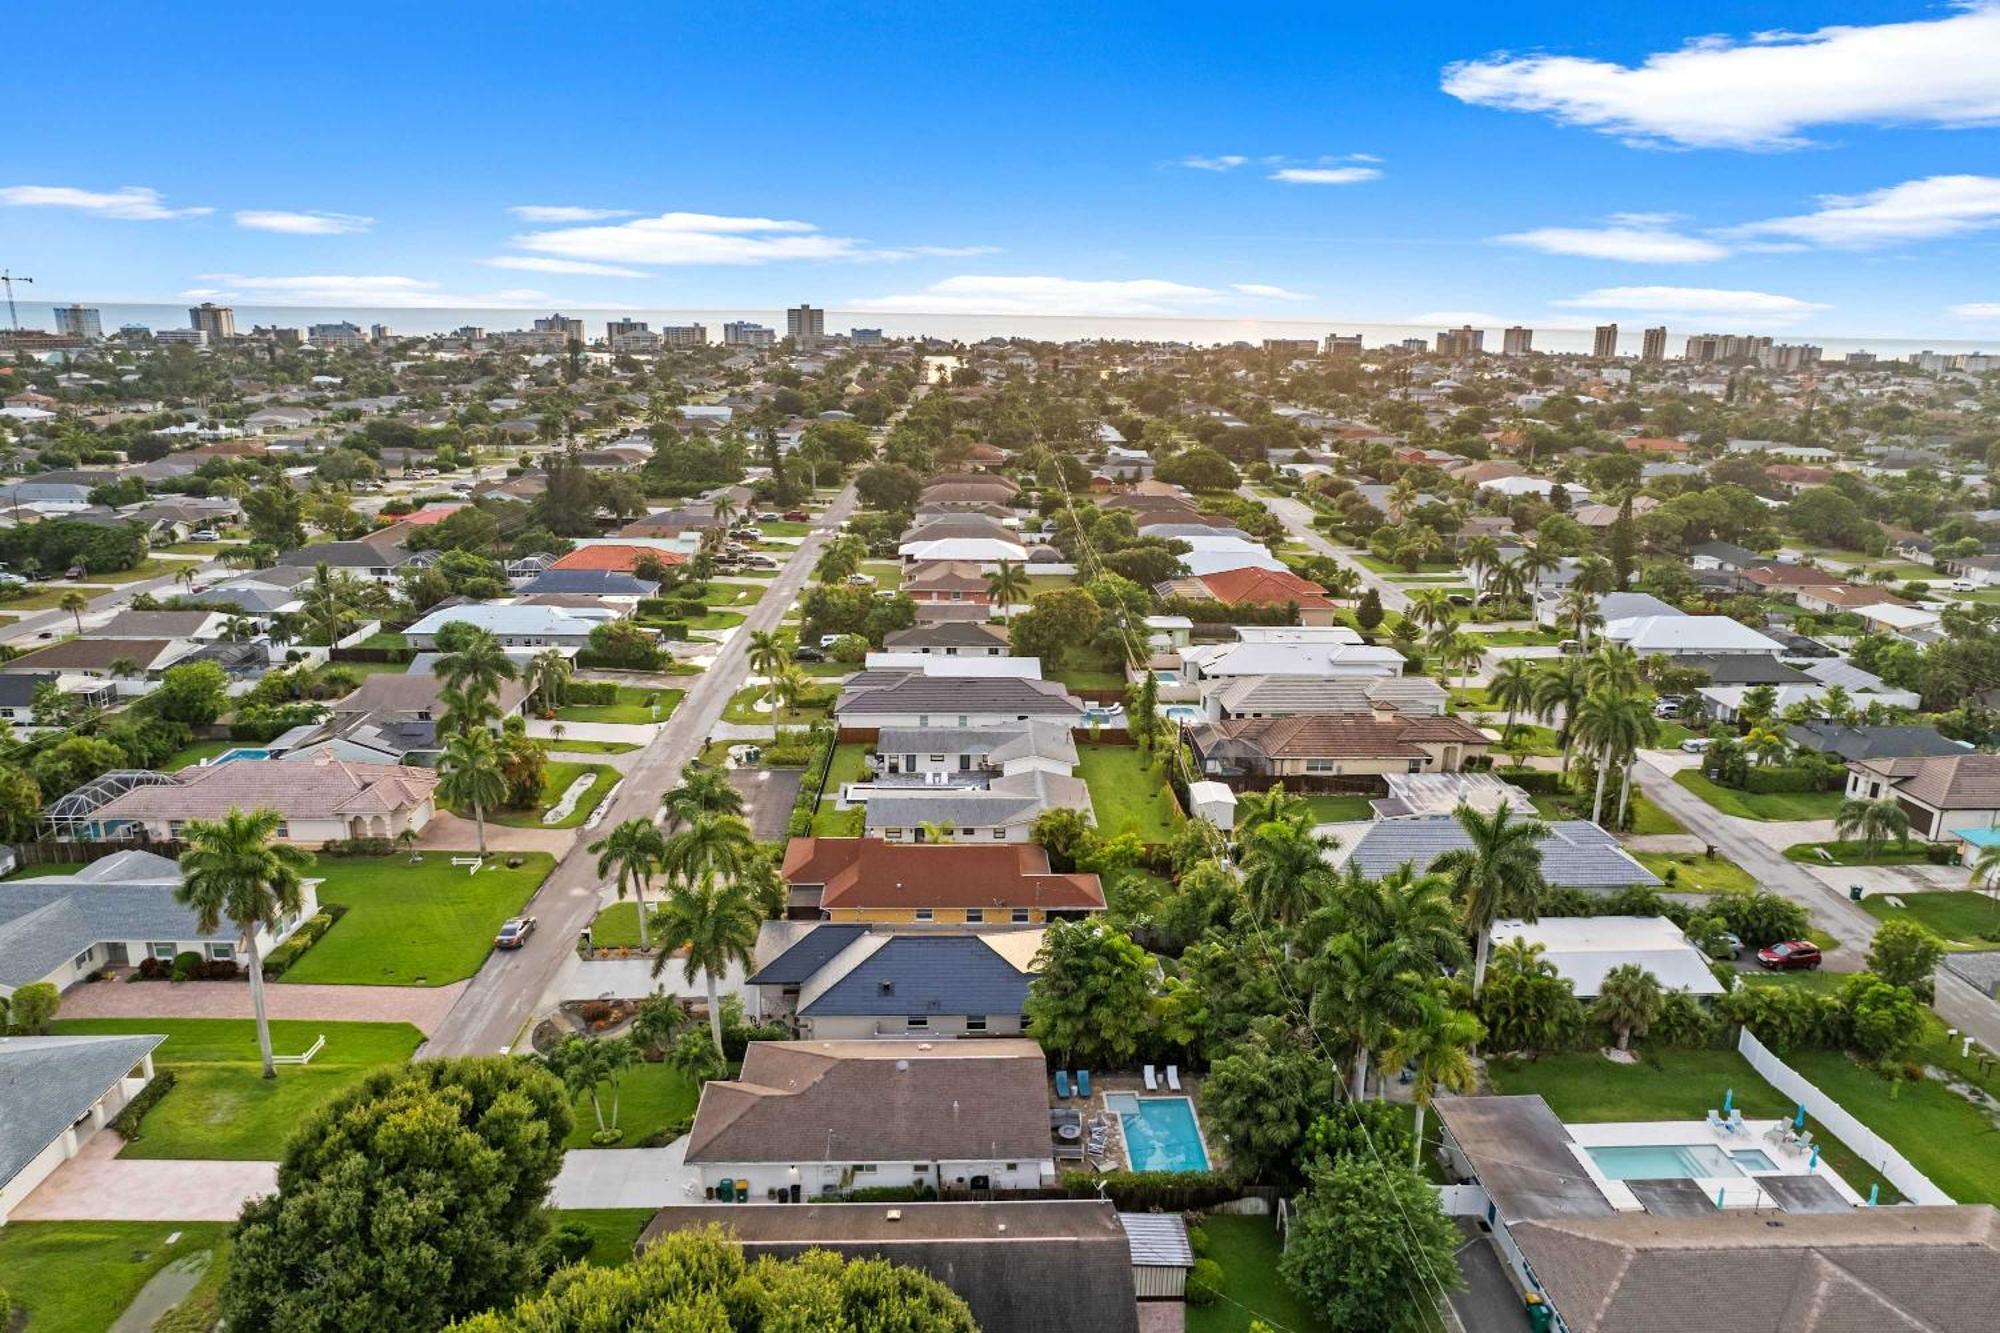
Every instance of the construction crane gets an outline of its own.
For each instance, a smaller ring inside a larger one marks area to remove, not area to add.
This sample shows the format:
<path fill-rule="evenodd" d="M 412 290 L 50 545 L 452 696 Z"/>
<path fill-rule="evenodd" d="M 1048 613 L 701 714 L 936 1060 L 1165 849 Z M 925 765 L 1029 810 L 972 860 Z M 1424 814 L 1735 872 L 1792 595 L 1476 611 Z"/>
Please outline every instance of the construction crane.
<path fill-rule="evenodd" d="M 12 274 L 10 270 L 0 269 L 0 284 L 4 284 L 7 296 L 10 330 L 19 333 L 18 317 L 14 294 L 14 286 L 16 282 L 32 284 L 34 280 L 30 277 L 18 277 Z"/>

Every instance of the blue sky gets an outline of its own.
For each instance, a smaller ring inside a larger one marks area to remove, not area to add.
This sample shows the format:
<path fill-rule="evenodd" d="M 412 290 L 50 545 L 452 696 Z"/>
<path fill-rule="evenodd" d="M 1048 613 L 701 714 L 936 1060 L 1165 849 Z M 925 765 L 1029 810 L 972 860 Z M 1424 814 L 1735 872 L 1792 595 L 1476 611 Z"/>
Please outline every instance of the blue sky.
<path fill-rule="evenodd" d="M 1792 33 L 1758 35 L 1769 6 L 1500 6 L 1435 4 L 918 6 L 881 4 L 161 6 L 24 7 L 9 19 L 14 87 L 46 111 L 16 131 L 0 169 L 0 261 L 37 277 L 37 297 L 176 302 L 204 294 L 244 304 L 770 307 L 807 299 L 841 310 L 1249 316 L 1438 324 L 1442 316 L 1574 326 L 1603 318 L 1771 331 L 1978 338 L 2000 334 L 2000 5 L 1820 4 L 1795 14 Z"/>

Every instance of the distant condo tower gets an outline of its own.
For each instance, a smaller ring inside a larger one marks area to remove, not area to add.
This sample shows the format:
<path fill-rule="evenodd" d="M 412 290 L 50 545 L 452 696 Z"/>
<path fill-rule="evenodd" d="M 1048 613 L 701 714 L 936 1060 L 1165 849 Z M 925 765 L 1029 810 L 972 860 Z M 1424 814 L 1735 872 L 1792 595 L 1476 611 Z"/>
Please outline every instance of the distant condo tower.
<path fill-rule="evenodd" d="M 1503 334 L 1503 353 L 1508 356 L 1520 356 L 1529 354 L 1532 350 L 1533 330 L 1519 325 L 1507 328 Z"/>
<path fill-rule="evenodd" d="M 1598 359 L 1615 359 L 1618 354 L 1618 325 L 1613 323 L 1596 327 L 1594 331 L 1592 357 Z"/>
<path fill-rule="evenodd" d="M 54 310 L 55 332 L 60 336 L 93 340 L 102 339 L 101 313 L 98 309 L 73 304 L 68 306 L 57 306 Z"/>
<path fill-rule="evenodd" d="M 1666 358 L 1667 332 L 1666 325 L 1644 329 L 1641 359 L 1647 362 L 1663 362 Z"/>
<path fill-rule="evenodd" d="M 204 333 L 210 343 L 237 337 L 233 308 L 205 302 L 189 309 L 190 329 Z"/>
<path fill-rule="evenodd" d="M 824 310 L 804 304 L 787 310 L 787 337 L 793 340 L 799 351 L 815 350 L 825 335 Z"/>

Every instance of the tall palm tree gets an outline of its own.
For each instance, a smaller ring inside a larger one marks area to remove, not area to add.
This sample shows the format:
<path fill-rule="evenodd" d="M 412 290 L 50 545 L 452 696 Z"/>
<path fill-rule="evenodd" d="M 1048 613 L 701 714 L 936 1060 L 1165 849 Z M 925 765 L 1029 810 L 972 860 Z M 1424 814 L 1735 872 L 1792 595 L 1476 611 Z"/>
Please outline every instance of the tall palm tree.
<path fill-rule="evenodd" d="M 1572 635 L 1584 646 L 1588 646 L 1590 629 L 1603 625 L 1597 595 L 1573 583 L 1563 595 L 1557 610 L 1559 623 L 1568 625 Z"/>
<path fill-rule="evenodd" d="M 1488 576 L 1500 559 L 1498 542 L 1491 536 L 1481 534 L 1465 540 L 1460 546 L 1460 559 L 1472 576 L 1473 602 L 1475 611 L 1486 591 Z"/>
<path fill-rule="evenodd" d="M 661 932 L 661 948 L 653 963 L 653 975 L 660 976 L 670 955 L 685 948 L 684 977 L 691 984 L 698 974 L 705 974 L 710 1032 L 716 1051 L 723 1049 L 717 978 L 734 962 L 748 968 L 762 919 L 746 888 L 732 880 L 717 878 L 713 871 L 704 871 L 671 887 L 656 917 Z"/>
<path fill-rule="evenodd" d="M 1587 555 L 1580 560 L 1576 578 L 1572 586 L 1594 596 L 1605 594 L 1617 589 L 1616 571 L 1610 561 L 1601 556 Z"/>
<path fill-rule="evenodd" d="M 774 726 L 781 723 L 786 714 L 796 714 L 803 699 L 811 688 L 811 680 L 798 665 L 789 662 L 780 666 L 770 679 L 770 688 L 774 706 L 773 715 Z"/>
<path fill-rule="evenodd" d="M 1425 977 L 1400 941 L 1393 939 L 1370 939 L 1346 930 L 1331 938 L 1309 965 L 1315 983 L 1309 1013 L 1315 1024 L 1337 1030 L 1353 1050 L 1350 1096 L 1356 1101 L 1364 1100 L 1371 1053 L 1382 1048 L 1397 1025 L 1409 1021 L 1426 989 Z"/>
<path fill-rule="evenodd" d="M 444 685 L 463 691 L 470 697 L 491 697 L 497 695 L 500 681 L 516 679 L 518 670 L 495 635 L 483 629 L 473 629 L 463 638 L 457 650 L 441 655 L 436 664 L 435 673 Z"/>
<path fill-rule="evenodd" d="M 1544 575 L 1558 571 L 1562 568 L 1560 557 L 1537 546 L 1529 546 L 1517 560 L 1516 564 L 1533 594 L 1539 595 Z"/>
<path fill-rule="evenodd" d="M 1503 601 L 1523 599 L 1527 590 L 1526 575 L 1522 568 L 1521 562 L 1496 559 L 1487 575 L 1485 589 L 1488 594 Z"/>
<path fill-rule="evenodd" d="M 1894 798 L 1871 800 L 1863 798 L 1850 798 L 1843 801 L 1836 815 L 1835 834 L 1843 839 L 1857 839 L 1863 842 L 1865 855 L 1872 860 L 1885 842 L 1893 838 L 1900 843 L 1907 842 L 1910 823 L 1908 815 Z"/>
<path fill-rule="evenodd" d="M 354 594 L 352 576 L 332 570 L 325 561 L 315 565 L 312 583 L 304 599 L 303 613 L 306 621 L 325 641 L 325 646 L 330 648 L 356 623 L 357 615 L 353 608 Z"/>
<path fill-rule="evenodd" d="M 1560 725 L 1562 739 L 1562 756 L 1561 775 L 1566 778 L 1570 765 L 1575 738 L 1574 718 L 1576 710 L 1588 692 L 1582 661 L 1573 658 L 1564 661 L 1552 669 L 1541 672 L 1536 683 L 1535 705 L 1536 715 L 1539 720 Z"/>
<path fill-rule="evenodd" d="M 748 643 L 747 658 L 749 666 L 754 673 L 768 678 L 789 659 L 783 642 L 776 631 L 752 631 Z"/>
<path fill-rule="evenodd" d="M 867 544 L 857 535 L 843 534 L 833 537 L 823 548 L 814 566 L 814 579 L 823 584 L 840 583 L 859 571 L 860 566 L 867 554 Z"/>
<path fill-rule="evenodd" d="M 536 655 L 528 664 L 528 680 L 541 712 L 552 712 L 560 708 L 565 701 L 567 687 L 572 676 L 571 662 L 560 651 L 550 649 Z"/>
<path fill-rule="evenodd" d="M 1512 736 L 1517 713 L 1535 709 L 1540 673 L 1528 660 L 1521 658 L 1507 658 L 1500 662 L 1487 686 L 1487 695 L 1491 701 L 1506 708 L 1506 718 L 1502 737 L 1503 741 Z"/>
<path fill-rule="evenodd" d="M 1493 923 L 1505 914 L 1533 922 L 1544 887 L 1541 842 L 1550 833 L 1547 825 L 1535 819 L 1517 818 L 1511 806 L 1503 806 L 1488 816 L 1464 803 L 1453 812 L 1472 846 L 1445 852 L 1433 860 L 1429 870 L 1448 879 L 1463 910 L 1465 928 L 1475 936 L 1473 989 L 1476 995 L 1485 981 Z"/>
<path fill-rule="evenodd" d="M 191 590 L 198 576 L 195 564 L 183 564 L 175 572 L 174 579 L 182 588 Z"/>
<path fill-rule="evenodd" d="M 1470 673 L 1480 667 L 1484 659 L 1484 649 L 1478 640 L 1452 628 L 1434 648 L 1441 668 L 1458 674 L 1461 691 L 1467 686 Z"/>
<path fill-rule="evenodd" d="M 1410 595 L 1408 617 L 1429 631 L 1435 631 L 1453 621 L 1457 615 L 1448 600 L 1448 596 L 1441 588 L 1421 588 Z"/>
<path fill-rule="evenodd" d="M 60 610 L 71 613 L 74 619 L 77 635 L 82 635 L 81 612 L 89 606 L 89 598 L 80 591 L 72 589 L 63 594 L 58 604 Z"/>
<path fill-rule="evenodd" d="M 725 535 L 732 525 L 733 521 L 740 513 L 740 508 L 727 492 L 718 495 L 711 505 L 711 512 Z"/>
<path fill-rule="evenodd" d="M 475 816 L 479 854 L 486 855 L 484 813 L 488 808 L 497 806 L 506 796 L 506 786 L 497 746 L 491 733 L 484 728 L 475 726 L 459 732 L 448 739 L 439 763 L 438 797 L 448 805 L 471 808 Z"/>
<path fill-rule="evenodd" d="M 695 815 L 681 830 L 668 838 L 660 863 L 670 880 L 684 885 L 718 878 L 733 879 L 756 852 L 756 844 L 747 823 L 738 815 L 708 812 Z"/>
<path fill-rule="evenodd" d="M 685 825 L 704 815 L 742 815 L 744 808 L 743 795 L 729 780 L 722 769 L 694 760 L 684 765 L 677 785 L 662 795 L 661 805 L 668 812 L 670 825 Z"/>
<path fill-rule="evenodd" d="M 1304 796 L 1286 791 L 1282 782 L 1276 782 L 1265 792 L 1245 791 L 1239 795 L 1234 829 L 1239 841 L 1263 823 L 1284 822 L 1308 829 L 1312 823 L 1310 804 Z"/>
<path fill-rule="evenodd" d="M 1590 687 L 1611 689 L 1620 693 L 1636 693 L 1640 687 L 1642 674 L 1640 660 L 1635 650 L 1629 644 L 1601 644 L 1586 660 L 1585 677 Z"/>
<path fill-rule="evenodd" d="M 1599 992 L 1592 1010 L 1593 1017 L 1613 1028 L 1617 1034 L 1617 1050 L 1625 1051 L 1633 1034 L 1643 1036 L 1659 1015 L 1664 998 L 1663 989 L 1657 977 L 1638 963 L 1627 963 L 1611 968 L 1599 982 Z"/>
<path fill-rule="evenodd" d="M 622 902 L 630 888 L 637 906 L 641 950 L 650 948 L 646 892 L 651 876 L 659 869 L 666 852 L 665 838 L 659 826 L 648 818 L 636 817 L 621 822 L 605 837 L 590 845 L 588 850 L 599 856 L 595 872 L 601 879 L 615 874 L 618 899 Z"/>
<path fill-rule="evenodd" d="M 1645 741 L 1648 723 L 1652 723 L 1651 710 L 1637 697 L 1600 687 L 1591 689 L 1576 710 L 1573 727 L 1577 741 L 1594 753 L 1597 772 L 1591 818 L 1593 823 L 1601 822 L 1601 810 L 1606 781 L 1611 767 L 1625 756 L 1635 752 Z"/>
<path fill-rule="evenodd" d="M 986 580 L 987 589 L 993 605 L 1001 609 L 1027 601 L 1031 584 L 1024 567 L 1018 562 L 1002 560 Z"/>
<path fill-rule="evenodd" d="M 1413 1148 L 1413 1167 L 1421 1164 L 1425 1117 L 1438 1087 L 1461 1094 L 1474 1090 L 1478 1076 L 1470 1054 L 1484 1036 L 1484 1027 L 1472 1013 L 1451 1006 L 1435 992 L 1423 998 L 1412 1021 L 1393 1031 L 1383 1057 L 1384 1067 L 1414 1066 L 1415 1134 Z"/>
<path fill-rule="evenodd" d="M 174 893 L 176 901 L 194 910 L 198 930 L 205 935 L 213 932 L 225 918 L 237 926 L 246 958 L 258 1043 L 264 1078 L 276 1078 L 256 935 L 265 927 L 303 910 L 302 871 L 313 859 L 305 850 L 273 841 L 281 821 L 279 813 L 264 808 L 248 813 L 232 808 L 221 820 L 189 820 L 184 835 L 189 846 L 180 859 L 182 878 Z"/>
<path fill-rule="evenodd" d="M 1243 840 L 1243 888 L 1252 907 L 1260 916 L 1287 926 L 1295 925 L 1325 897 L 1332 887 L 1333 875 L 1323 855 L 1332 844 L 1299 825 L 1289 822 L 1266 822 L 1253 829 Z"/>

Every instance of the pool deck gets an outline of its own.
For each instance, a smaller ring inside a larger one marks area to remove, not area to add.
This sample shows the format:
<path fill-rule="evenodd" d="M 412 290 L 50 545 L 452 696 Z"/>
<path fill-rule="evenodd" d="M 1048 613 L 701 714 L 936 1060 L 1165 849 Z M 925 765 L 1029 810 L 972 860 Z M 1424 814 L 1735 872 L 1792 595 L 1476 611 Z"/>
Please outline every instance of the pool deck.
<path fill-rule="evenodd" d="M 1779 1120 L 1746 1120 L 1735 1133 L 1702 1121 L 1595 1123 L 1565 1123 L 1574 1157 L 1613 1208 L 1621 1212 L 1645 1210 L 1645 1205 L 1629 1186 L 1634 1182 L 1609 1179 L 1586 1150 L 1609 1147 L 1714 1147 L 1725 1152 L 1760 1151 L 1776 1164 L 1774 1170 L 1760 1170 L 1738 1163 L 1741 1176 L 1693 1178 L 1707 1196 L 1723 1208 L 1780 1209 L 1781 1202 L 1756 1182 L 1762 1177 L 1817 1177 L 1853 1206 L 1866 1202 L 1822 1159 L 1812 1166 L 1810 1150 L 1801 1152 L 1783 1138 L 1791 1122 Z"/>
<path fill-rule="evenodd" d="M 1162 1071 L 1159 1087 L 1150 1091 L 1145 1087 L 1142 1075 L 1134 1073 L 1099 1074 L 1092 1071 L 1092 1096 L 1086 1099 L 1073 1096 L 1067 1101 L 1055 1100 L 1052 1092 L 1052 1105 L 1080 1110 L 1086 1122 L 1097 1116 L 1105 1117 L 1110 1126 L 1104 1155 L 1088 1162 L 1089 1168 L 1102 1172 L 1132 1170 L 1119 1115 L 1108 1108 L 1106 1098 L 1112 1095 L 1127 1094 L 1141 1097 L 1179 1097 L 1187 1099 L 1192 1106 L 1211 1170 L 1221 1170 L 1224 1164 L 1224 1157 L 1209 1140 L 1200 1119 L 1199 1077 L 1184 1073 L 1180 1075 L 1181 1091 L 1175 1092 L 1166 1087 Z"/>

